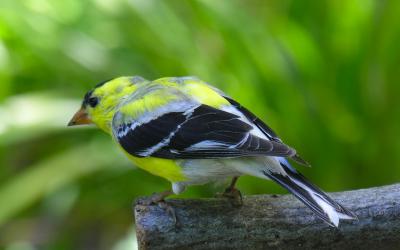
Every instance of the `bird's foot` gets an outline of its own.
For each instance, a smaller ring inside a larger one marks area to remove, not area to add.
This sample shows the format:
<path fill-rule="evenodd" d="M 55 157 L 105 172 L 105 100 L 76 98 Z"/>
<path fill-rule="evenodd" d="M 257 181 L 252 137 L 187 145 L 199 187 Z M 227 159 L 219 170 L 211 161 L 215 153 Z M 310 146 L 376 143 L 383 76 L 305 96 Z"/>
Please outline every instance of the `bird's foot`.
<path fill-rule="evenodd" d="M 157 203 L 159 207 L 165 210 L 172 219 L 173 223 L 174 226 L 178 228 L 181 226 L 178 219 L 174 208 L 168 203 L 164 200 L 162 200 Z"/>
<path fill-rule="evenodd" d="M 241 192 L 237 189 L 233 187 L 227 187 L 223 193 L 218 193 L 217 196 L 220 197 L 228 198 L 232 206 L 237 207 L 239 207 L 243 205 L 243 200 Z"/>
<path fill-rule="evenodd" d="M 231 183 L 228 188 L 226 188 L 224 192 L 222 194 L 220 193 L 217 194 L 217 197 L 224 197 L 229 199 L 231 203 L 231 205 L 235 207 L 239 207 L 243 205 L 243 201 L 241 191 L 235 188 L 235 185 L 239 177 L 240 176 L 234 176 L 231 181 Z"/>
<path fill-rule="evenodd" d="M 165 198 L 173 193 L 170 191 L 165 191 L 163 192 L 157 193 L 153 193 L 151 196 L 147 197 L 144 198 L 140 200 L 140 203 L 143 205 L 148 206 L 152 205 L 156 205 L 160 202 L 164 201 L 165 203 Z"/>
<path fill-rule="evenodd" d="M 173 220 L 173 224 L 177 227 L 181 226 L 180 225 L 175 212 L 175 209 L 167 202 L 165 200 L 166 197 L 172 194 L 172 191 L 168 190 L 163 192 L 158 193 L 154 193 L 150 196 L 142 199 L 140 202 L 141 204 L 146 206 L 155 205 L 165 210 Z"/>

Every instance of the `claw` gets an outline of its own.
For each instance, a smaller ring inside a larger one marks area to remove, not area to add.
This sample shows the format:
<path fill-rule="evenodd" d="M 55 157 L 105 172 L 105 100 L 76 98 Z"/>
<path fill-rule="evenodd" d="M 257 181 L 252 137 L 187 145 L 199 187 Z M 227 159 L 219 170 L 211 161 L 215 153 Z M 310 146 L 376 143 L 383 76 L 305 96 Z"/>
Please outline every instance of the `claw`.
<path fill-rule="evenodd" d="M 239 190 L 235 188 L 227 188 L 223 194 L 222 192 L 222 196 L 228 198 L 233 206 L 238 207 L 242 206 L 243 204 L 243 198 L 241 193 L 240 190 Z"/>
<path fill-rule="evenodd" d="M 150 196 L 141 200 L 141 202 L 142 204 L 147 206 L 151 205 L 155 205 L 162 201 L 168 196 L 172 194 L 172 192 L 170 191 L 163 191 L 165 192 L 158 193 L 154 193 Z"/>
<path fill-rule="evenodd" d="M 175 211 L 175 209 L 165 201 L 166 197 L 172 194 L 172 191 L 168 190 L 160 193 L 155 193 L 148 197 L 142 200 L 141 201 L 142 204 L 146 206 L 154 205 L 158 205 L 160 208 L 165 210 L 171 217 L 175 226 L 179 228 L 180 224 L 177 218 Z"/>
<path fill-rule="evenodd" d="M 235 185 L 238 179 L 238 177 L 233 177 L 233 178 L 229 187 L 225 189 L 224 193 L 220 194 L 216 194 L 221 197 L 225 197 L 229 199 L 233 207 L 239 207 L 243 205 L 243 200 L 241 192 L 237 189 L 236 190 Z"/>
<path fill-rule="evenodd" d="M 166 211 L 172 219 L 173 221 L 174 226 L 179 228 L 180 226 L 180 224 L 176 215 L 175 209 L 165 201 L 163 200 L 158 202 L 158 206 Z"/>

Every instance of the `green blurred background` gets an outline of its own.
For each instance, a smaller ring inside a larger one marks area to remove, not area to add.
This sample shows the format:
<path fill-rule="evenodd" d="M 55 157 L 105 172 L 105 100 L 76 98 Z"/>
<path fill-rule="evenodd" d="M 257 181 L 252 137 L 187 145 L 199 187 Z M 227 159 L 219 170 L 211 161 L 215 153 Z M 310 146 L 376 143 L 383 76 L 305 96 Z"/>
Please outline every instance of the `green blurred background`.
<path fill-rule="evenodd" d="M 78 107 L 85 92 L 100 81 L 122 75 L 139 75 L 151 79 L 167 76 L 195 75 L 220 88 L 252 110 L 276 130 L 284 141 L 298 149 L 299 153 L 313 165 L 312 169 L 298 168 L 326 191 L 363 188 L 397 182 L 400 178 L 400 110 L 399 106 L 400 24 L 400 1 L 359 0 L 333 1 L 244 1 L 115 0 L 69 1 L 35 0 L 0 0 L 0 247 L 9 250 L 42 249 L 133 249 L 135 238 L 131 204 L 135 198 L 168 188 L 170 183 L 132 167 L 108 136 L 93 128 L 67 128 L 66 124 Z M 238 185 L 244 194 L 285 192 L 275 184 L 244 176 Z M 208 197 L 223 187 L 207 186 L 190 188 L 182 197 Z"/>

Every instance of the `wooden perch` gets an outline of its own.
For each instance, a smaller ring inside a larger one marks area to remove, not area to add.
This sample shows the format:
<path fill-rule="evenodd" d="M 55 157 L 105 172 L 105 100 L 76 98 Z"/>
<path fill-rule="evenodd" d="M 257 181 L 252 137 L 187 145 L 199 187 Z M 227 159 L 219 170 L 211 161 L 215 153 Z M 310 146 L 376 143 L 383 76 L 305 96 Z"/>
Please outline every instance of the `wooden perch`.
<path fill-rule="evenodd" d="M 171 217 L 165 210 L 156 205 L 150 206 L 136 205 L 134 210 L 136 219 L 137 237 L 140 249 L 299 249 L 400 249 L 400 184 L 331 194 L 332 197 L 357 214 L 359 221 L 342 221 L 338 229 L 329 226 L 319 219 L 306 207 L 291 195 L 261 195 L 244 197 L 244 206 L 238 208 L 234 207 L 225 199 L 169 200 L 169 204 L 173 206 L 180 224 L 180 228 L 175 226 Z"/>

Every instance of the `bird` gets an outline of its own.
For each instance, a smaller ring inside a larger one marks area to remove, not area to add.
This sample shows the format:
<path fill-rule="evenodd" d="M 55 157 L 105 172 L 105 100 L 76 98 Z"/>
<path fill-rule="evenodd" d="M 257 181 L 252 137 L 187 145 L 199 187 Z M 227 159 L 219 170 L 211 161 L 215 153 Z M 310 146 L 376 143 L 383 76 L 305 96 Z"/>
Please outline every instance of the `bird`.
<path fill-rule="evenodd" d="M 139 76 L 121 76 L 99 83 L 84 95 L 81 107 L 68 124 L 70 126 L 93 124 L 111 136 L 130 160 L 138 167 L 154 175 L 159 176 L 171 182 L 171 189 L 151 196 L 150 203 L 165 202 L 165 198 L 173 194 L 180 194 L 189 186 L 224 180 L 231 178 L 231 183 L 222 195 L 241 201 L 241 193 L 235 186 L 239 176 L 248 175 L 273 181 L 286 189 L 313 211 L 316 215 L 330 226 L 338 227 L 340 220 L 353 220 L 358 218 L 355 214 L 331 198 L 317 186 L 313 184 L 290 164 L 289 160 L 305 166 L 310 165 L 301 158 L 295 149 L 285 144 L 271 128 L 248 109 L 216 87 L 194 76 L 174 77 L 165 77 L 154 80 L 147 80 Z"/>

